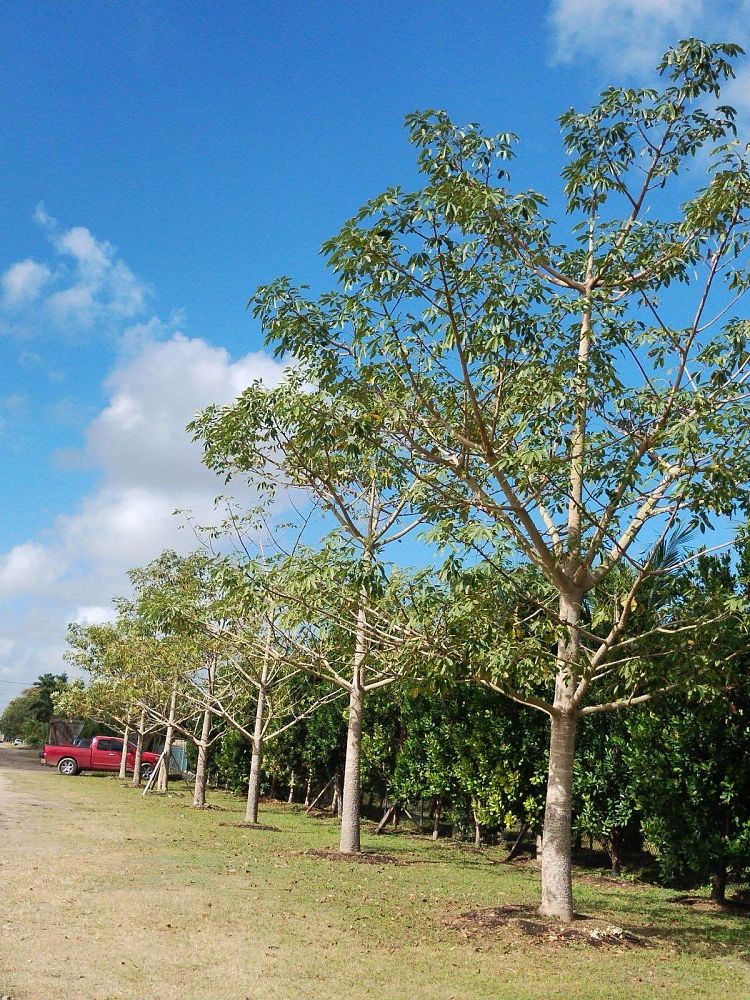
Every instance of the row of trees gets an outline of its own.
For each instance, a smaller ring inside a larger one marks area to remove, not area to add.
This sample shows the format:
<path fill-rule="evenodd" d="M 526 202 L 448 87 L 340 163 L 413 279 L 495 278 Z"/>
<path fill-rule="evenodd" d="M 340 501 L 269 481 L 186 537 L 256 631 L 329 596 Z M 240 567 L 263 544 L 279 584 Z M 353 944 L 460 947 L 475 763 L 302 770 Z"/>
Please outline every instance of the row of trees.
<path fill-rule="evenodd" d="M 193 733 L 202 775 L 216 717 L 252 741 L 249 816 L 254 821 L 264 746 L 341 695 L 347 718 L 340 849 L 358 852 L 364 719 L 383 689 L 429 689 L 436 707 L 464 685 L 537 713 L 550 730 L 544 799 L 541 912 L 572 920 L 571 841 L 579 724 L 680 691 L 683 698 L 722 705 L 745 681 L 748 621 L 744 568 L 708 554 L 746 514 L 750 479 L 750 325 L 737 309 L 750 281 L 747 256 L 750 177 L 746 150 L 734 141 L 734 111 L 719 102 L 739 47 L 688 40 L 667 52 L 660 64 L 661 88 L 608 89 L 589 113 L 568 112 L 560 118 L 567 157 L 557 218 L 538 191 L 511 191 L 509 170 L 517 138 L 454 125 L 444 112 L 426 111 L 406 118 L 424 184 L 415 192 L 393 187 L 368 203 L 323 247 L 337 286 L 316 299 L 284 277 L 259 289 L 251 302 L 271 348 L 289 363 L 281 386 L 252 385 L 229 407 L 209 407 L 190 425 L 211 470 L 249 483 L 260 501 L 252 517 L 231 509 L 225 538 L 212 540 L 221 556 L 167 557 L 135 576 L 136 598 L 112 628 L 129 642 L 89 628 L 73 634 L 74 655 L 125 679 L 124 719 L 139 706 L 169 727 Z M 487 779 L 479 752 L 467 757 L 465 785 L 480 811 Z M 608 738 L 593 756 L 631 764 L 630 734 L 618 749 Z M 129 684 L 138 664 L 150 667 L 134 702 Z M 185 723 L 190 711 L 202 712 L 199 730 Z M 290 515 L 285 526 L 272 516 L 281 504 Z M 529 713 L 521 729 L 536 732 Z"/>
<path fill-rule="evenodd" d="M 91 675 L 87 687 L 77 680 L 57 691 L 56 708 L 70 715 L 84 715 L 124 731 L 141 746 L 150 733 L 156 733 L 167 757 L 175 733 L 189 740 L 196 772 L 194 806 L 205 806 L 209 775 L 233 791 L 247 793 L 246 822 L 257 823 L 260 791 L 311 804 L 322 794 L 342 820 L 341 843 L 346 844 L 345 783 L 351 740 L 349 709 L 329 671 L 352 655 L 352 640 L 343 629 L 326 639 L 327 668 L 312 658 L 301 669 L 298 648 L 289 646 L 280 603 L 280 574 L 269 571 L 248 596 L 250 560 L 244 560 L 240 585 L 234 561 L 198 553 L 182 559 L 169 551 L 148 568 L 133 573 L 135 601 L 118 603 L 119 615 L 111 624 L 71 628 L 69 658 Z M 623 713 L 597 713 L 581 730 L 573 786 L 573 831 L 575 842 L 602 845 L 616 874 L 627 856 L 640 869 L 652 851 L 660 878 L 673 884 L 696 884 L 711 878 L 715 899 L 723 900 L 728 877 L 750 877 L 750 681 L 746 660 L 739 662 L 731 688 L 722 693 L 705 686 Z M 382 806 L 383 826 L 405 812 L 421 826 L 432 823 L 435 838 L 448 825 L 479 845 L 512 835 L 509 858 L 543 835 L 546 759 L 544 721 L 469 676 L 441 676 L 423 657 L 408 665 L 402 650 L 386 683 L 370 695 L 358 747 L 360 796 L 366 807 Z M 681 589 L 702 601 L 710 587 L 746 595 L 745 547 L 731 568 L 729 557 L 702 557 L 698 570 L 684 573 Z M 258 624 L 258 594 L 273 602 L 273 628 Z M 308 578 L 313 569 L 306 558 L 296 571 Z M 167 766 L 162 767 L 157 788 L 167 789 Z M 361 807 L 358 801 L 355 819 L 358 841 Z M 735 647 L 728 632 L 718 639 Z"/>

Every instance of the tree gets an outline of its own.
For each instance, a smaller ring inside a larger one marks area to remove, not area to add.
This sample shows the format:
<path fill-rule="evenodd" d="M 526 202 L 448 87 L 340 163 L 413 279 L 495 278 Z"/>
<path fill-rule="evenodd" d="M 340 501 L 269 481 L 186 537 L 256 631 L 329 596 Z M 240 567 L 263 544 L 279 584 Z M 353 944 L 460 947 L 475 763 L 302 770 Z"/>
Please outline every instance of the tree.
<path fill-rule="evenodd" d="M 723 903 L 729 874 L 746 880 L 750 875 L 750 655 L 743 645 L 738 646 L 733 623 L 706 639 L 716 649 L 733 650 L 738 662 L 732 681 L 718 698 L 712 690 L 697 688 L 690 699 L 671 698 L 656 711 L 645 712 L 632 721 L 630 739 L 636 793 L 643 812 L 644 831 L 656 855 L 661 877 L 668 881 L 695 884 L 710 878 L 714 900 Z M 747 607 L 750 599 L 750 545 L 745 528 L 734 553 L 701 557 L 691 576 L 689 598 L 701 604 L 715 591 L 737 595 Z"/>
<path fill-rule="evenodd" d="M 69 711 L 82 711 L 87 708 L 92 717 L 116 720 L 124 732 L 120 776 L 125 777 L 129 734 L 135 722 L 135 751 L 132 784 L 137 786 L 141 783 L 142 755 L 145 736 L 162 720 L 173 689 L 171 681 L 175 672 L 175 658 L 180 658 L 184 651 L 173 642 L 165 641 L 158 636 L 133 602 L 118 597 L 114 602 L 117 609 L 116 620 L 99 625 L 70 624 L 68 628 L 66 659 L 90 675 L 89 687 L 76 686 L 59 705 Z"/>
<path fill-rule="evenodd" d="M 175 664 L 169 726 L 178 729 L 174 709 L 178 695 L 204 714 L 198 751 L 199 777 L 206 774 L 205 755 L 201 756 L 207 720 L 221 719 L 245 738 L 252 747 L 245 822 L 257 824 L 264 747 L 332 698 L 337 692 L 313 690 L 299 670 L 289 669 L 274 645 L 273 600 L 262 585 L 268 570 L 265 562 L 214 557 L 200 551 L 183 558 L 168 550 L 145 568 L 131 574 L 138 587 L 139 608 L 165 635 L 181 643 L 182 652 Z M 207 664 L 206 672 L 194 670 L 197 660 Z"/>
<path fill-rule="evenodd" d="M 641 844 L 641 828 L 638 789 L 638 772 L 632 743 L 631 720 L 620 713 L 612 713 L 590 719 L 582 734 L 581 746 L 578 750 L 574 775 L 574 828 L 579 838 L 583 834 L 599 840 L 609 855 L 612 875 L 620 875 L 624 851 Z"/>
<path fill-rule="evenodd" d="M 254 487 L 271 498 L 279 489 L 305 492 L 309 503 L 308 520 L 319 510 L 337 530 L 323 547 L 324 558 L 308 559 L 304 572 L 316 571 L 313 578 L 299 575 L 300 559 L 291 557 L 283 570 L 289 587 L 272 592 L 274 602 L 286 601 L 286 616 L 297 639 L 287 632 L 282 643 L 287 651 L 296 648 L 298 656 L 287 655 L 287 663 L 326 676 L 349 695 L 347 754 L 344 777 L 340 847 L 342 853 L 360 852 L 361 738 L 366 694 L 394 681 L 396 676 L 379 665 L 375 647 L 383 647 L 382 636 L 375 642 L 371 617 L 384 574 L 384 551 L 403 538 L 422 520 L 414 511 L 414 482 L 391 462 L 387 454 L 371 446 L 364 429 L 376 404 L 375 396 L 359 388 L 350 394 L 343 382 L 335 395 L 308 382 L 304 369 L 290 371 L 279 387 L 269 389 L 259 383 L 248 388 L 232 406 L 207 408 L 189 427 L 204 444 L 204 459 L 208 467 L 228 477 L 247 476 Z M 349 641 L 336 644 L 335 664 L 318 642 L 321 635 L 329 636 L 326 619 Z M 335 586 L 329 569 L 344 567 L 348 569 L 340 581 L 344 583 L 345 604 Z M 314 625 L 306 624 L 301 596 L 305 587 Z M 310 657 L 300 636 L 300 628 L 318 645 Z M 343 648 L 349 660 L 345 667 L 338 658 Z"/>
<path fill-rule="evenodd" d="M 656 853 L 660 877 L 667 882 L 694 885 L 710 881 L 713 900 L 724 903 L 728 875 L 733 874 L 746 882 L 750 873 L 750 700 L 747 683 L 722 698 L 683 704 L 673 701 L 659 712 L 648 712 L 635 725 L 630 749 L 635 751 L 637 780 L 636 790 L 644 816 L 644 832 L 651 847 Z"/>
<path fill-rule="evenodd" d="M 10 701 L 0 717 L 0 731 L 4 732 L 7 738 L 22 738 L 29 742 L 44 742 L 48 732 L 49 724 L 54 712 L 53 701 L 58 692 L 64 690 L 68 682 L 66 674 L 45 673 L 39 676 L 32 686 L 26 689 L 18 696 Z"/>
<path fill-rule="evenodd" d="M 733 312 L 748 283 L 747 261 L 749 181 L 747 154 L 733 142 L 735 112 L 718 101 L 740 47 L 688 39 L 667 52 L 659 65 L 662 88 L 609 88 L 589 112 L 568 111 L 560 118 L 568 160 L 562 171 L 565 214 L 553 221 L 544 196 L 532 190 L 511 193 L 508 169 L 516 141 L 513 135 L 486 136 L 475 124 L 458 129 L 443 112 L 427 111 L 406 118 L 425 186 L 415 193 L 393 188 L 369 202 L 324 248 L 340 287 L 315 302 L 284 278 L 260 289 L 253 300 L 270 344 L 295 358 L 303 382 L 347 400 L 359 393 L 369 415 L 359 423 L 391 465 L 423 487 L 423 511 L 461 537 L 513 585 L 508 565 L 531 566 L 544 584 L 535 594 L 538 656 L 514 667 L 514 629 L 502 634 L 504 667 L 491 679 L 498 691 L 549 716 L 550 752 L 544 827 L 541 913 L 572 920 L 571 834 L 574 746 L 579 718 L 644 702 L 687 675 L 708 669 L 710 660 L 688 664 L 669 653 L 687 633 L 709 628 L 732 609 L 715 605 L 681 618 L 678 601 L 647 634 L 630 628 L 640 591 L 653 576 L 652 562 L 661 540 L 681 523 L 711 532 L 713 516 L 732 516 L 747 496 L 750 461 L 747 381 L 750 364 L 750 324 Z M 630 581 L 592 627 L 584 610 L 587 598 L 617 579 L 623 565 L 633 570 Z"/>

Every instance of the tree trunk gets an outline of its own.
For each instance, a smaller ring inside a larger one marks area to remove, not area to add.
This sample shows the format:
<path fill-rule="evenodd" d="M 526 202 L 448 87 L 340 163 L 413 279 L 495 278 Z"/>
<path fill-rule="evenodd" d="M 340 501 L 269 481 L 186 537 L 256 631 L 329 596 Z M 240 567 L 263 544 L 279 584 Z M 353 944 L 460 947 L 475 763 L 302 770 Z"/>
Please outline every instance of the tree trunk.
<path fill-rule="evenodd" d="M 331 813 L 340 819 L 342 811 L 342 780 L 340 772 L 336 771 L 333 781 L 334 785 L 331 806 Z"/>
<path fill-rule="evenodd" d="M 264 739 L 264 724 L 270 664 L 271 629 L 269 625 L 266 632 L 263 657 L 253 733 L 251 762 L 245 818 L 245 822 L 252 824 L 257 824 L 259 803 Z"/>
<path fill-rule="evenodd" d="M 134 788 L 140 786 L 141 780 L 141 767 L 146 714 L 145 710 L 141 710 L 139 721 L 133 772 L 131 784 Z"/>
<path fill-rule="evenodd" d="M 127 760 L 129 741 L 130 729 L 129 718 L 126 722 L 123 735 L 123 746 L 121 756 L 119 771 L 119 776 L 121 779 L 125 779 L 127 774 Z"/>
<path fill-rule="evenodd" d="M 174 725 L 176 713 L 177 691 L 175 683 L 171 696 L 168 720 L 165 737 L 164 753 L 160 767 L 157 783 L 157 791 L 161 793 L 166 793 L 168 787 L 172 745 L 174 738 Z"/>
<path fill-rule="evenodd" d="M 245 818 L 245 822 L 253 824 L 258 823 L 258 813 L 260 793 L 261 775 L 263 752 L 263 726 L 266 696 L 264 682 L 262 681 L 258 694 L 252 749 L 251 764 Z"/>
<path fill-rule="evenodd" d="M 288 804 L 292 804 L 294 801 L 294 795 L 296 783 L 296 775 L 293 769 L 290 776 L 290 782 L 288 798 L 287 800 Z"/>
<path fill-rule="evenodd" d="M 360 765 L 362 722 L 364 703 L 364 692 L 360 685 L 357 668 L 350 693 L 345 770 L 341 819 L 340 852 L 346 854 L 359 853 L 361 849 L 360 838 L 360 818 L 361 772 Z"/>
<path fill-rule="evenodd" d="M 573 779 L 573 764 L 576 728 L 576 713 L 558 711 L 552 716 L 548 781 L 543 832 L 542 861 L 542 898 L 540 913 L 569 923 L 573 918 L 571 854 L 571 826 Z"/>
<path fill-rule="evenodd" d="M 477 814 L 476 809 L 472 804 L 472 812 L 475 830 L 474 845 L 476 849 L 480 849 L 482 845 L 481 834 L 481 826 Z"/>
<path fill-rule="evenodd" d="M 716 902 L 721 904 L 725 903 L 726 886 L 727 882 L 727 867 L 725 857 L 722 857 L 718 869 L 714 875 L 712 882 L 711 898 Z M 731 831 L 731 820 L 728 806 L 724 806 L 723 811 L 722 824 L 722 847 L 725 847 L 726 843 L 729 839 Z"/>
<path fill-rule="evenodd" d="M 198 751 L 193 802 L 193 808 L 205 808 L 206 802 L 206 792 L 208 765 L 208 744 L 210 732 L 212 714 L 210 710 L 206 709 L 203 716 L 201 739 L 198 745 Z"/>
<path fill-rule="evenodd" d="M 206 708 L 203 717 L 201 737 L 198 747 L 198 756 L 196 768 L 196 774 L 193 803 L 194 808 L 205 808 L 206 802 L 206 789 L 208 777 L 208 754 L 212 715 L 210 708 Z M 210 656 L 207 665 L 207 678 L 206 683 L 209 702 L 213 695 L 216 666 L 216 656 Z"/>
<path fill-rule="evenodd" d="M 711 900 L 724 905 L 725 901 L 727 880 L 727 873 L 726 864 L 722 863 L 721 868 L 715 874 L 712 880 Z"/>
<path fill-rule="evenodd" d="M 310 800 L 312 784 L 313 777 L 312 770 L 309 770 L 307 779 L 305 797 L 304 804 L 306 807 L 310 805 Z"/>
<path fill-rule="evenodd" d="M 435 801 L 433 815 L 433 826 L 432 839 L 436 841 L 439 837 L 439 832 L 442 807 L 442 798 L 438 797 Z"/>
<path fill-rule="evenodd" d="M 549 764 L 543 833 L 542 863 L 541 868 L 542 894 L 540 914 L 568 922 L 573 920 L 571 841 L 574 754 L 577 719 L 577 706 L 574 701 L 580 644 L 581 595 L 570 591 L 559 596 L 559 620 L 566 627 L 558 642 L 554 706 L 551 721 Z"/>
<path fill-rule="evenodd" d="M 252 744 L 252 749 L 245 817 L 245 822 L 251 824 L 257 824 L 258 816 L 262 770 L 263 743 L 261 739 L 257 740 L 253 739 Z"/>
<path fill-rule="evenodd" d="M 623 831 L 619 829 L 613 829 L 610 841 L 610 851 L 611 871 L 612 875 L 620 877 L 621 872 L 621 861 L 623 841 Z"/>

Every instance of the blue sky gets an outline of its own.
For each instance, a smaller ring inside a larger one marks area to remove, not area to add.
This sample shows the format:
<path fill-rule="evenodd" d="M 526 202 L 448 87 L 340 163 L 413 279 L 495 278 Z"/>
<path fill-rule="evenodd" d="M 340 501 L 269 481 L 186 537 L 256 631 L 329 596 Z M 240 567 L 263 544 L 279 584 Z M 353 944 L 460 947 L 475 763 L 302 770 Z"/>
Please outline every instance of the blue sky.
<path fill-rule="evenodd" d="M 689 33 L 748 41 L 750 6 L 740 0 L 566 0 L 514 2 L 231 2 L 28 3 L 16 0 L 0 10 L 0 91 L 3 105 L 0 198 L 4 223 L 0 232 L 0 444 L 3 460 L 0 505 L 0 704 L 43 670 L 60 670 L 66 621 L 101 619 L 112 595 L 126 589 L 126 567 L 153 557 L 166 545 L 187 545 L 170 512 L 180 505 L 206 512 L 218 487 L 181 430 L 196 408 L 214 400 L 230 400 L 252 377 L 278 378 L 279 368 L 261 353 L 260 333 L 243 306 L 256 284 L 285 272 L 318 288 L 326 280 L 317 248 L 363 200 L 390 184 L 415 182 L 414 163 L 400 121 L 414 108 L 443 107 L 458 121 L 477 120 L 490 130 L 516 130 L 524 140 L 516 181 L 553 191 L 562 157 L 555 117 L 571 105 L 586 106 L 606 83 L 643 80 L 665 45 Z M 750 79 L 744 71 L 731 96 L 744 115 L 750 108 Z"/>

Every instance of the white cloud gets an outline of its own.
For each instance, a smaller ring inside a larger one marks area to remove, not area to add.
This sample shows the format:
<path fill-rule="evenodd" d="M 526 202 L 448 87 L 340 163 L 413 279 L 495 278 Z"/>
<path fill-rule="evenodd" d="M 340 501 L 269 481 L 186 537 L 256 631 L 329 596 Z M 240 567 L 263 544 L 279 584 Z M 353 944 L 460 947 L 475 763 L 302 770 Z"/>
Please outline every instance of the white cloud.
<path fill-rule="evenodd" d="M 106 328 L 134 320 L 143 314 L 149 297 L 149 289 L 118 255 L 115 247 L 107 241 L 97 239 L 88 228 L 81 226 L 63 229 L 41 203 L 34 212 L 34 219 L 44 231 L 51 245 L 54 257 L 50 262 L 41 263 L 28 259 L 12 264 L 1 277 L 2 307 L 8 316 L 3 324 L 6 331 L 35 336 L 48 329 L 79 333 L 95 326 Z"/>
<path fill-rule="evenodd" d="M 90 622 L 107 620 L 112 596 L 128 592 L 127 569 L 147 562 L 169 546 L 185 552 L 197 545 L 193 535 L 172 512 L 177 508 L 193 510 L 200 524 L 215 520 L 214 498 L 225 485 L 201 464 L 201 448 L 190 440 L 184 425 L 206 404 L 231 402 L 251 381 L 260 378 L 272 385 L 282 376 L 283 367 L 260 352 L 233 361 L 226 350 L 178 333 L 161 342 L 149 339 L 148 330 L 162 331 L 161 324 L 146 324 L 130 342 L 130 347 L 106 380 L 107 404 L 90 423 L 78 460 L 101 473 L 97 486 L 72 512 L 56 517 L 44 540 L 25 541 L 0 558 L 0 596 L 13 610 L 0 634 L 0 678 L 32 681 L 39 672 L 66 669 L 62 659 L 66 623 L 71 620 Z"/>
<path fill-rule="evenodd" d="M 38 299 L 43 287 L 50 280 L 51 272 L 47 265 L 38 263 L 32 259 L 28 258 L 10 266 L 5 272 L 0 280 L 3 293 L 3 304 L 10 309 L 15 309 L 33 302 Z"/>
<path fill-rule="evenodd" d="M 71 617 L 71 620 L 79 623 L 82 625 L 100 625 L 112 620 L 114 616 L 113 606 L 106 607 L 94 605 L 80 606 Z"/>
<path fill-rule="evenodd" d="M 45 588 L 59 579 L 62 567 L 55 553 L 40 543 L 28 541 L 14 547 L 0 558 L 0 598 L 14 596 L 21 593 Z"/>
<path fill-rule="evenodd" d="M 553 32 L 555 60 L 564 63 L 575 63 L 588 72 L 593 64 L 600 69 L 615 70 L 620 74 L 639 75 L 653 70 L 661 54 L 681 38 L 698 35 L 709 40 L 741 40 L 747 37 L 747 2 L 734 0 L 650 0 L 552 0 L 549 22 Z"/>

